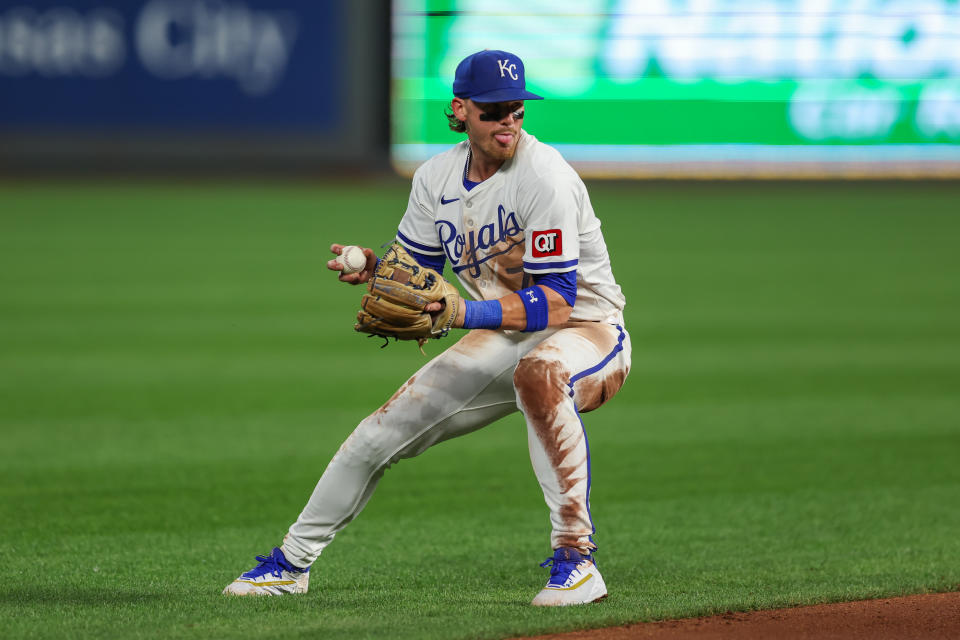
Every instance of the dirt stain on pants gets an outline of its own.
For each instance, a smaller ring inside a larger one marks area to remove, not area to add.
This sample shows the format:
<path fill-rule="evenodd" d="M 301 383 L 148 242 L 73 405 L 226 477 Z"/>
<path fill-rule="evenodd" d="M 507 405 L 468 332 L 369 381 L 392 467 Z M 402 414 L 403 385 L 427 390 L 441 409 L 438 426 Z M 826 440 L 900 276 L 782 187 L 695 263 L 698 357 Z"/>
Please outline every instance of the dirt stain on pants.
<path fill-rule="evenodd" d="M 618 348 L 626 334 L 620 334 L 613 326 L 596 323 L 572 323 L 533 350 L 519 362 L 513 378 L 518 403 L 527 421 L 531 460 L 551 513 L 553 548 L 574 547 L 587 554 L 597 547 L 592 539 L 594 528 L 589 510 L 590 466 L 586 434 L 578 413 L 596 409 L 615 395 L 622 385 L 629 370 L 629 349 Z M 571 383 L 578 370 L 590 371 L 595 366 L 599 369 Z M 608 354 L 614 354 L 607 363 L 603 362 Z"/>

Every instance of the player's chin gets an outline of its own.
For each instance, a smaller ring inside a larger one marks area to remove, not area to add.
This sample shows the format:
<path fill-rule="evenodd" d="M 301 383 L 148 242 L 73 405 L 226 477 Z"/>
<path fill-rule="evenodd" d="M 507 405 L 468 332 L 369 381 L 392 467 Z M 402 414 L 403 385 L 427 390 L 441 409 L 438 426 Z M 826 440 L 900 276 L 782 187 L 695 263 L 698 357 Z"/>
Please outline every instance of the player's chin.
<path fill-rule="evenodd" d="M 493 156 L 501 160 L 510 160 L 515 154 L 517 146 L 515 140 L 512 144 L 505 146 L 497 142 L 495 143 Z"/>

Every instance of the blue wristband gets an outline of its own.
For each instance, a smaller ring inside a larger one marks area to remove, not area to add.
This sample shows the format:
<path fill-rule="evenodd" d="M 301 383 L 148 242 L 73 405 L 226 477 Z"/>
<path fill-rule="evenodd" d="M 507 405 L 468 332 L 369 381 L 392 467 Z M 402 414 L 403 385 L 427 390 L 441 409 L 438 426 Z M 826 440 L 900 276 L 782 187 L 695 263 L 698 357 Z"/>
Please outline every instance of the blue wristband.
<path fill-rule="evenodd" d="M 502 306 L 498 300 L 482 301 L 476 301 L 464 300 L 465 308 L 463 323 L 463 329 L 499 329 L 502 323 Z"/>
<path fill-rule="evenodd" d="M 547 327 L 548 323 L 549 307 L 545 293 L 541 287 L 536 285 L 521 290 L 517 292 L 523 302 L 526 312 L 526 320 L 527 324 L 523 332 L 530 332 L 539 331 Z"/>

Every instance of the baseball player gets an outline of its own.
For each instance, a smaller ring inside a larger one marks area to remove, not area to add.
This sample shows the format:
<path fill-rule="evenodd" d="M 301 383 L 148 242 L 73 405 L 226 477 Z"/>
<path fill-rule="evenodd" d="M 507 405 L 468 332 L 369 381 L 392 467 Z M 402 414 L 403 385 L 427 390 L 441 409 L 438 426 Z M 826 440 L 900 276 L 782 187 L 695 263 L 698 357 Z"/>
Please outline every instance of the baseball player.
<path fill-rule="evenodd" d="M 310 568 L 338 532 L 360 513 L 386 469 L 397 461 L 420 454 L 433 444 L 472 432 L 518 410 L 527 421 L 530 458 L 550 513 L 552 556 L 540 566 L 552 565 L 548 582 L 532 601 L 534 605 L 557 606 L 595 602 L 608 594 L 595 560 L 594 524 L 590 512 L 591 469 L 589 447 L 581 416 L 608 401 L 620 388 L 630 369 L 630 339 L 623 325 L 624 296 L 614 280 L 599 220 L 595 216 L 584 183 L 558 152 L 523 130 L 525 101 L 543 99 L 525 89 L 524 65 L 518 56 L 504 51 L 486 50 L 468 56 L 457 66 L 448 118 L 451 129 L 465 133 L 468 139 L 427 161 L 415 173 L 408 204 L 396 235 L 396 252 L 417 262 L 413 269 L 442 272 L 447 264 L 473 299 L 447 298 L 453 302 L 432 302 L 425 308 L 434 317 L 443 312 L 449 327 L 469 330 L 461 339 L 421 368 L 382 406 L 358 425 L 330 462 L 299 517 L 271 555 L 257 556 L 258 565 L 226 587 L 224 593 L 236 595 L 306 593 Z M 338 277 L 351 284 L 367 283 L 380 267 L 373 250 L 364 249 L 368 264 L 361 272 Z M 344 269 L 335 258 L 327 266 L 336 271 Z M 332 251 L 338 255 L 344 247 L 333 244 Z"/>

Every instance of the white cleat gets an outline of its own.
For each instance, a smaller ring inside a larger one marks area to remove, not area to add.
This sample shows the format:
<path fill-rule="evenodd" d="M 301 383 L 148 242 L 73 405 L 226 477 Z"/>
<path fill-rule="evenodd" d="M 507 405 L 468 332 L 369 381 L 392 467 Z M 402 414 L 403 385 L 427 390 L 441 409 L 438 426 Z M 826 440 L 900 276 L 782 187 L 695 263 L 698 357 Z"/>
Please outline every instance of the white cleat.
<path fill-rule="evenodd" d="M 553 556 L 540 566 L 552 565 L 550 578 L 547 584 L 530 603 L 535 606 L 562 606 L 592 603 L 607 597 L 607 590 L 602 577 L 591 556 L 582 555 L 576 549 L 562 548 L 556 550 Z"/>
<path fill-rule="evenodd" d="M 308 589 L 309 577 L 309 566 L 305 569 L 298 568 L 288 562 L 280 548 L 274 548 L 270 556 L 255 556 L 259 563 L 256 567 L 244 573 L 225 588 L 222 594 L 243 596 L 252 595 L 280 595 L 302 593 L 306 593 Z"/>

